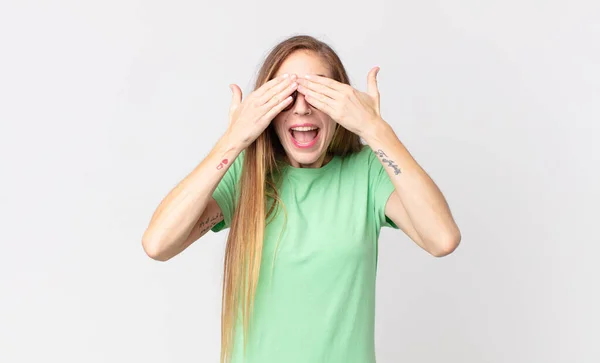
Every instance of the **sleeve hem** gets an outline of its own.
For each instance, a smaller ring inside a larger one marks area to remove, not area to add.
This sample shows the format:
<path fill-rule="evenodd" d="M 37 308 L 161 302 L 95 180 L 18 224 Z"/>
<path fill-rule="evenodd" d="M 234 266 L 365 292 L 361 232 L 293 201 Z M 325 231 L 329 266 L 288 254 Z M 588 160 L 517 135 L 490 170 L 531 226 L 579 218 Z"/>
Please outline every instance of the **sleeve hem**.
<path fill-rule="evenodd" d="M 396 229 L 400 229 L 391 219 L 386 216 L 385 211 L 387 203 L 392 194 L 395 190 L 395 187 L 391 181 L 389 182 L 384 184 L 384 185 L 380 190 L 380 197 L 384 202 L 378 212 L 381 225 L 381 227 L 390 227 Z"/>
<path fill-rule="evenodd" d="M 215 232 L 215 233 L 227 228 L 230 226 L 230 215 L 225 198 L 227 197 L 221 193 L 216 189 L 212 196 L 215 200 L 221 211 L 224 217 L 224 219 L 211 228 L 211 231 Z"/>

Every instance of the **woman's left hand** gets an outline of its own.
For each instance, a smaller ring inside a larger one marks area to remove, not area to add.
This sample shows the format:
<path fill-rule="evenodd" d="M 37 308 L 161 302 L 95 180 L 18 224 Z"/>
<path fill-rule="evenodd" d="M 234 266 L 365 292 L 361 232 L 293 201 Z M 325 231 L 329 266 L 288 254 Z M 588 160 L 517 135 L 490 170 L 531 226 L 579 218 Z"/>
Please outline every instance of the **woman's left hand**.
<path fill-rule="evenodd" d="M 297 81 L 299 85 L 297 90 L 305 96 L 306 101 L 318 109 L 329 115 L 333 120 L 341 125 L 348 130 L 362 137 L 381 122 L 385 122 L 381 119 L 380 110 L 380 97 L 377 85 L 377 74 L 380 68 L 375 66 L 369 73 L 367 79 L 367 92 L 365 93 L 357 90 L 351 86 L 326 77 L 315 75 L 306 75 L 305 78 L 298 77 Z"/>

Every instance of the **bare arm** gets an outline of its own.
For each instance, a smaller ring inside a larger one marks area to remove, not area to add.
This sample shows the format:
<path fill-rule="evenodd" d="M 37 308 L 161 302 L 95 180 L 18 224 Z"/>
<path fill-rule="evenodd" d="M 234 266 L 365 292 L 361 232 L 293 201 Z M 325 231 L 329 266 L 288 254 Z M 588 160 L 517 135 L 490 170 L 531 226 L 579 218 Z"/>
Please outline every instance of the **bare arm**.
<path fill-rule="evenodd" d="M 461 236 L 460 230 L 455 222 L 445 197 L 433 181 L 415 160 L 398 138 L 391 126 L 381 119 L 365 138 L 367 143 L 377 155 L 379 160 L 384 166 L 386 171 L 395 187 L 396 196 L 390 197 L 386 205 L 386 212 L 393 221 L 414 241 L 433 256 L 440 257 L 450 254 L 456 249 L 460 242 Z"/>
<path fill-rule="evenodd" d="M 185 240 L 175 249 L 171 253 L 171 258 L 177 255 L 203 236 L 213 227 L 224 219 L 221 209 L 215 200 L 211 197 L 201 216 L 200 217 Z M 158 257 L 154 259 L 161 260 Z"/>
<path fill-rule="evenodd" d="M 230 85 L 232 92 L 232 101 L 229 114 L 229 126 L 227 130 L 203 161 L 166 196 L 155 211 L 142 239 L 143 250 L 153 259 L 165 261 L 175 256 L 208 231 L 210 223 L 216 224 L 221 212 L 212 196 L 219 183 L 238 155 L 266 129 L 275 116 L 293 101 L 291 95 L 298 85 L 292 82 L 295 76 L 282 75 L 267 82 L 253 92 L 242 103 L 242 91 L 236 84 Z"/>
<path fill-rule="evenodd" d="M 209 153 L 196 168 L 181 181 L 161 202 L 154 213 L 142 239 L 142 245 L 147 255 L 155 260 L 164 261 L 168 260 L 181 252 L 204 234 L 223 218 L 220 209 L 212 197 L 212 194 L 230 166 L 244 148 L 229 133 L 225 133 Z"/>

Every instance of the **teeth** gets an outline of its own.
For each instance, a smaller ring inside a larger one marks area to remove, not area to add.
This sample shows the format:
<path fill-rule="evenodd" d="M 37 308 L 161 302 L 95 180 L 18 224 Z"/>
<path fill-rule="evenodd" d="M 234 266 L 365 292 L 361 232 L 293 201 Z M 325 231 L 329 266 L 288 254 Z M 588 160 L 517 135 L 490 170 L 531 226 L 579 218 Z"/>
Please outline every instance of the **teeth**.
<path fill-rule="evenodd" d="M 294 127 L 290 129 L 296 131 L 307 131 L 316 130 L 319 128 L 315 127 Z"/>

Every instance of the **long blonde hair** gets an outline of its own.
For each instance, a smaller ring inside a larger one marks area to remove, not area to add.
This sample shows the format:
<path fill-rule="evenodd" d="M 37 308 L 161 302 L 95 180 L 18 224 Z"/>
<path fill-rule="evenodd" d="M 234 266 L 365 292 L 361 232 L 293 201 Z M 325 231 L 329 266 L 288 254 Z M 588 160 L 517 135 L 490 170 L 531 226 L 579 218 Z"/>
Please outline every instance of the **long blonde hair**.
<path fill-rule="evenodd" d="M 235 334 L 238 312 L 242 306 L 244 345 L 245 353 L 248 332 L 256 288 L 258 283 L 262 254 L 264 232 L 270 216 L 274 217 L 279 205 L 284 206 L 277 193 L 281 181 L 280 176 L 281 166 L 285 159 L 285 153 L 272 124 L 245 150 L 244 160 L 240 180 L 240 193 L 231 223 L 225 251 L 223 285 L 221 327 L 221 363 L 230 362 Z M 342 83 L 350 84 L 349 78 L 340 59 L 333 49 L 325 43 L 307 35 L 296 35 L 286 39 L 275 46 L 267 56 L 258 73 L 254 88 L 255 90 L 273 78 L 283 61 L 294 52 L 300 50 L 310 51 L 319 56 L 329 65 L 332 78 Z M 360 151 L 362 145 L 359 136 L 337 124 L 332 141 L 328 147 L 327 153 L 342 156 Z M 274 201 L 268 206 L 267 200 Z"/>

